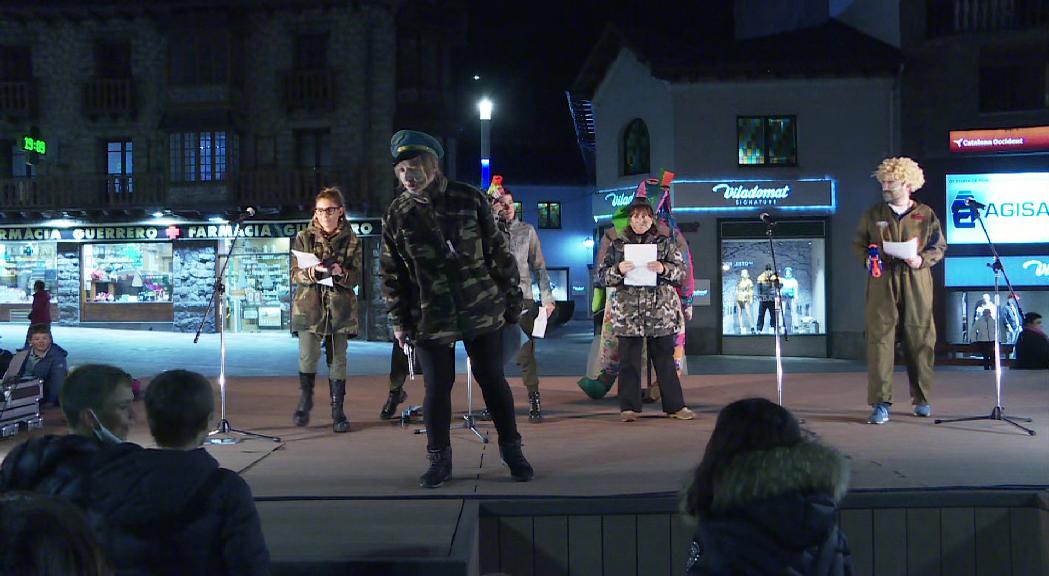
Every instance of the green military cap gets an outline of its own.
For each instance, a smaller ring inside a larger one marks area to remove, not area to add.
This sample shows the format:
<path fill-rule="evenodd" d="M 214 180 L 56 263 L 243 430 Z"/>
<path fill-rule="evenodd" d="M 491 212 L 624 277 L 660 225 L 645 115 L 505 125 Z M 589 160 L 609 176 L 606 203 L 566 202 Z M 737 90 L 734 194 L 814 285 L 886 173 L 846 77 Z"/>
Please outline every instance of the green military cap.
<path fill-rule="evenodd" d="M 430 135 L 423 132 L 411 130 L 401 130 L 394 134 L 391 140 L 391 155 L 395 164 L 423 153 L 431 153 L 439 159 L 443 157 L 444 151 L 439 141 Z"/>

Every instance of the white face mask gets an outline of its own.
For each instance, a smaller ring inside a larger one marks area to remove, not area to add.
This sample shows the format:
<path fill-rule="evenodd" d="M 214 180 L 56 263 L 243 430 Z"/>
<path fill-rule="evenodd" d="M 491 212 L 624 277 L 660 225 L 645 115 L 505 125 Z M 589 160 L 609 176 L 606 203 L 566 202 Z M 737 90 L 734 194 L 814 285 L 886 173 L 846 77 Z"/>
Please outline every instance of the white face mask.
<path fill-rule="evenodd" d="M 93 410 L 89 409 L 88 411 L 94 419 L 97 426 L 93 431 L 97 439 L 104 444 L 119 444 L 124 442 L 103 425 L 97 415 Z"/>

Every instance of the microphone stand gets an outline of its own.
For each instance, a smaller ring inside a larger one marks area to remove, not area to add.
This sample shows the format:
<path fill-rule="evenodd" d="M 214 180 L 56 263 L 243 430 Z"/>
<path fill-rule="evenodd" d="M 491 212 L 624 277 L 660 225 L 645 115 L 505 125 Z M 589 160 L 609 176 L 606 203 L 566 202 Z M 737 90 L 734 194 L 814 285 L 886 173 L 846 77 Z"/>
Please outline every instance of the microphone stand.
<path fill-rule="evenodd" d="M 766 232 L 773 268 L 774 308 L 774 332 L 778 405 L 783 405 L 783 377 L 782 354 L 780 335 L 783 323 L 782 309 L 780 291 L 781 287 L 773 240 L 773 229 L 775 222 L 770 218 L 765 218 L 763 213 L 762 221 L 766 224 Z M 784 339 L 789 341 L 789 337 L 784 333 Z"/>
<path fill-rule="evenodd" d="M 211 444 L 226 445 L 240 443 L 241 439 L 229 434 L 235 434 L 281 442 L 281 438 L 233 428 L 227 417 L 227 404 L 225 370 L 226 362 L 226 351 L 224 335 L 224 313 L 225 275 L 241 229 L 241 223 L 247 217 L 243 216 L 234 221 L 234 233 L 229 246 L 224 263 L 218 274 L 206 309 L 197 328 L 193 343 L 197 344 L 209 314 L 214 306 L 217 312 L 217 329 L 220 339 L 220 362 L 218 379 L 220 390 L 220 420 L 216 428 L 209 432 L 207 442 Z M 253 215 L 253 211 L 249 211 L 248 216 Z"/>
<path fill-rule="evenodd" d="M 1032 422 L 1031 418 L 1006 416 L 1002 404 L 1002 372 L 1000 348 L 999 325 L 1002 318 L 1002 309 L 1000 305 L 1000 295 L 999 276 L 1004 278 L 1010 293 L 1010 297 L 1016 304 L 1018 312 L 1023 319 L 1023 312 L 1016 294 L 1002 264 L 995 246 L 991 240 L 984 221 L 980 213 L 978 205 L 971 205 L 978 221 L 985 235 L 993 257 L 992 263 L 987 264 L 994 272 L 994 299 L 996 314 L 994 325 L 994 361 L 996 396 L 996 403 L 989 415 L 951 419 L 935 419 L 934 424 L 981 420 L 992 420 L 1005 421 L 1026 432 L 1031 436 L 1037 435 L 1035 430 L 1020 425 L 1017 421 Z"/>

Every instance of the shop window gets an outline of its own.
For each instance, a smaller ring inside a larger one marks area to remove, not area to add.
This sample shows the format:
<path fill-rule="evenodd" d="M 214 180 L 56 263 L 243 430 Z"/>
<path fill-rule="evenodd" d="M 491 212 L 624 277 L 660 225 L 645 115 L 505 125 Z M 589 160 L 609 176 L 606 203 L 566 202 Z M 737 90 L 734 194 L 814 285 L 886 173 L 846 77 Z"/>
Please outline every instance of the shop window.
<path fill-rule="evenodd" d="M 111 196 L 114 195 L 129 194 L 133 192 L 133 144 L 130 139 L 109 141 L 106 144 L 107 190 Z"/>
<path fill-rule="evenodd" d="M 169 155 L 170 177 L 172 182 L 209 182 L 226 180 L 229 171 L 236 168 L 237 157 L 239 153 L 239 139 L 236 134 L 223 131 L 195 132 L 169 134 Z"/>
<path fill-rule="evenodd" d="M 267 330 L 286 330 L 290 329 L 291 305 L 290 259 L 290 238 L 276 238 L 272 239 L 240 239 L 226 269 L 226 329 L 232 332 L 255 332 Z M 221 253 L 228 251 L 228 241 L 223 241 L 219 247 Z M 226 256 L 221 256 L 217 265 L 223 266 Z"/>
<path fill-rule="evenodd" d="M 561 202 L 539 202 L 537 206 L 539 229 L 561 229 Z"/>
<path fill-rule="evenodd" d="M 742 166 L 797 166 L 796 116 L 758 117 L 745 116 L 737 119 L 738 164 Z"/>
<path fill-rule="evenodd" d="M 92 303 L 125 303 L 172 302 L 172 245 L 168 243 L 126 243 L 122 244 L 84 244 L 82 251 L 82 301 Z"/>
<path fill-rule="evenodd" d="M 559 268 L 554 266 L 553 268 L 547 268 L 548 275 L 550 280 L 550 289 L 555 301 L 560 302 L 564 302 L 569 300 L 569 295 L 568 291 L 569 283 L 569 269 L 566 267 Z M 541 301 L 541 292 L 535 277 L 533 274 L 532 283 L 532 288 L 533 298 L 537 301 Z"/>
<path fill-rule="evenodd" d="M 648 174 L 650 170 L 650 146 L 649 133 L 646 125 L 642 119 L 634 119 L 627 126 L 623 134 L 621 151 L 622 165 L 622 175 Z"/>
<path fill-rule="evenodd" d="M 755 238 L 722 239 L 721 252 L 723 335 L 742 336 L 758 334 L 773 335 L 774 301 L 775 291 L 772 264 L 767 240 Z M 783 308 L 782 317 L 787 334 L 826 334 L 825 239 L 816 237 L 780 239 L 775 241 L 776 262 L 780 272 L 780 295 Z"/>
<path fill-rule="evenodd" d="M 36 280 L 43 280 L 54 301 L 57 273 L 56 242 L 0 242 L 0 303 L 32 304 L 33 285 Z M 0 321 L 8 321 L 8 318 L 0 318 Z"/>

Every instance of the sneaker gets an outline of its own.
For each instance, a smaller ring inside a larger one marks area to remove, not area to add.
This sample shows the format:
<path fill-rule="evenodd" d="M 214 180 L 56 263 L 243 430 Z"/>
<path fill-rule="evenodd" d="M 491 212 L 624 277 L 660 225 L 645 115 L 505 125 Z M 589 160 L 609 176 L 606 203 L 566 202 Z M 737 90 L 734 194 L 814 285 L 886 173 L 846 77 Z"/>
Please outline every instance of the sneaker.
<path fill-rule="evenodd" d="M 621 421 L 626 422 L 633 422 L 637 420 L 640 416 L 640 412 L 629 410 L 622 410 L 621 413 Z"/>
<path fill-rule="evenodd" d="M 923 403 L 914 406 L 913 412 L 915 416 L 922 417 L 927 417 L 931 416 L 931 406 L 927 403 Z"/>
<path fill-rule="evenodd" d="M 668 413 L 668 417 L 673 419 L 682 420 L 692 420 L 696 418 L 696 414 L 687 407 L 683 407 L 683 408 L 676 412 L 672 413 Z"/>
<path fill-rule="evenodd" d="M 873 410 L 868 420 L 868 423 L 873 424 L 883 424 L 889 421 L 889 404 L 883 402 L 875 405 Z"/>

